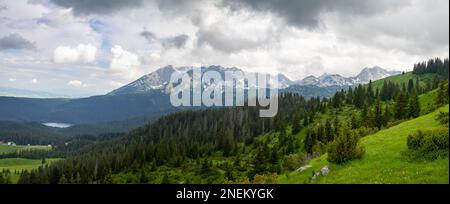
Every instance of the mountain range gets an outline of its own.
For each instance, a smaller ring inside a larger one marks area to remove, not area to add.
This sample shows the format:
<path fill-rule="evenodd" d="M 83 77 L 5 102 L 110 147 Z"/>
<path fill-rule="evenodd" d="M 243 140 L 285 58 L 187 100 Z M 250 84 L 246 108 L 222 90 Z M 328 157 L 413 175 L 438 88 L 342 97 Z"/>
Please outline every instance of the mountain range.
<path fill-rule="evenodd" d="M 282 74 L 278 74 L 279 83 L 277 88 L 285 90 L 305 90 L 303 91 L 295 91 L 307 97 L 312 96 L 328 97 L 330 93 L 345 87 L 355 86 L 359 84 L 366 84 L 371 80 L 373 81 L 402 73 L 399 71 L 388 71 L 378 66 L 375 66 L 371 68 L 365 68 L 357 75 L 353 77 L 344 77 L 338 74 L 323 74 L 319 77 L 313 76 L 308 76 L 300 80 L 293 80 Z M 113 96 L 111 95 L 135 94 L 139 94 L 159 91 L 167 93 L 168 85 L 172 74 L 176 72 L 187 72 L 191 71 L 193 67 L 175 67 L 171 65 L 161 68 L 138 79 L 126 85 L 112 91 L 105 95 Z M 0 96 L 32 98 L 73 98 L 66 95 L 55 94 L 53 93 L 33 91 L 13 88 L 0 87 Z M 208 67 L 202 67 L 202 71 L 204 72 L 212 70 L 218 71 L 222 75 L 223 79 L 225 71 L 241 71 L 244 73 L 252 73 L 250 72 L 246 72 L 238 68 L 227 68 L 220 66 L 210 66 Z M 319 93 L 328 93 L 326 94 L 313 95 L 305 93 L 315 90 L 313 93 L 324 88 L 329 90 L 319 91 Z M 206 83 L 202 86 L 207 89 L 210 85 Z M 243 80 L 237 83 L 244 83 Z"/>
<path fill-rule="evenodd" d="M 81 134 L 85 132 L 92 132 L 127 131 L 131 128 L 139 126 L 169 113 L 191 109 L 191 107 L 173 107 L 170 102 L 170 97 L 168 93 L 168 86 L 171 74 L 177 72 L 190 71 L 193 67 L 180 67 L 166 66 L 146 75 L 131 83 L 104 95 L 73 99 L 63 98 L 24 98 L 0 96 L 0 120 L 44 123 L 51 122 L 75 124 L 63 134 Z M 310 76 L 298 81 L 293 81 L 282 74 L 278 74 L 280 92 L 292 92 L 300 94 L 306 98 L 317 97 L 328 97 L 341 90 L 362 83 L 366 83 L 371 80 L 375 80 L 401 73 L 387 71 L 379 67 L 363 69 L 357 76 L 348 78 L 337 75 L 329 75 L 325 74 L 319 77 Z M 203 71 L 215 70 L 224 75 L 224 71 L 238 71 L 238 68 L 226 68 L 219 66 L 204 67 Z M 216 88 L 205 82 L 201 87 L 205 88 Z M 111 123 L 115 128 L 111 130 Z M 244 83 L 242 80 L 237 83 Z"/>
<path fill-rule="evenodd" d="M 169 87 L 168 87 L 171 75 L 174 73 L 181 73 L 185 72 L 192 76 L 193 69 L 198 67 L 176 67 L 169 65 L 170 66 L 163 67 L 149 74 L 145 75 L 133 82 L 117 89 L 107 94 L 108 95 L 132 94 L 141 93 L 145 93 L 150 91 L 159 90 L 163 92 L 168 92 Z M 246 72 L 240 69 L 234 67 L 232 68 L 227 68 L 220 66 L 211 66 L 207 67 L 201 67 L 202 74 L 208 71 L 217 71 L 221 76 L 223 80 L 225 77 L 225 72 L 230 71 L 239 71 L 245 74 L 255 74 L 255 72 Z M 277 88 L 282 89 L 287 88 L 294 83 L 287 77 L 284 75 L 280 74 L 278 75 L 279 83 Z M 208 82 L 203 82 L 202 87 L 206 89 L 207 88 L 215 88 Z M 228 85 L 227 84 L 217 83 L 214 86 Z M 243 85 L 244 81 L 240 80 L 236 83 Z M 270 85 L 275 86 L 274 83 Z"/>
<path fill-rule="evenodd" d="M 354 86 L 361 84 L 365 84 L 372 80 L 372 81 L 395 75 L 401 74 L 401 71 L 388 71 L 380 67 L 376 66 L 371 68 L 364 68 L 356 77 L 346 77 L 336 74 L 324 74 L 319 77 L 309 76 L 301 80 L 294 81 L 282 74 L 278 74 L 279 83 L 278 86 L 279 89 L 286 89 L 290 90 L 289 87 L 293 86 L 297 87 L 300 86 L 304 88 L 328 88 L 333 90 L 345 87 Z M 145 93 L 151 91 L 158 90 L 163 92 L 167 92 L 171 74 L 178 72 L 187 72 L 191 71 L 193 67 L 174 67 L 170 65 L 169 66 L 163 67 L 149 74 L 145 75 L 133 82 L 129 84 L 112 91 L 108 95 L 134 94 L 139 93 Z M 244 73 L 248 73 L 238 68 L 227 68 L 219 66 L 211 66 L 209 67 L 202 67 L 202 72 L 213 70 L 217 71 L 221 74 L 223 79 L 225 71 L 241 71 Z M 203 87 L 208 88 L 209 84 L 205 83 L 204 82 Z M 322 97 L 326 97 L 330 95 L 316 95 Z M 245 83 L 241 81 L 240 83 Z"/>
<path fill-rule="evenodd" d="M 373 81 L 391 76 L 398 75 L 402 73 L 399 71 L 388 71 L 378 66 L 375 66 L 371 68 L 364 68 L 357 76 L 353 77 L 344 77 L 340 75 L 336 74 L 324 74 L 319 77 L 309 76 L 301 80 L 295 82 L 294 84 L 301 85 L 309 85 L 321 87 L 344 86 L 354 86 L 360 84 L 365 84 Z"/>

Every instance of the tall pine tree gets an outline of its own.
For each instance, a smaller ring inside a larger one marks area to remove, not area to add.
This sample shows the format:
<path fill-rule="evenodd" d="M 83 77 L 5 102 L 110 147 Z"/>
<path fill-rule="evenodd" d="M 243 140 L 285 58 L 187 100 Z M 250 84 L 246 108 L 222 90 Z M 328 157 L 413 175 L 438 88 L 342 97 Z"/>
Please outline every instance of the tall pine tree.
<path fill-rule="evenodd" d="M 420 114 L 420 106 L 418 96 L 414 89 L 413 92 L 411 94 L 408 106 L 408 116 L 411 118 L 415 118 L 419 116 Z"/>
<path fill-rule="evenodd" d="M 383 125 L 383 119 L 381 103 L 381 99 L 379 98 L 378 98 L 375 105 L 375 126 L 380 130 Z"/>

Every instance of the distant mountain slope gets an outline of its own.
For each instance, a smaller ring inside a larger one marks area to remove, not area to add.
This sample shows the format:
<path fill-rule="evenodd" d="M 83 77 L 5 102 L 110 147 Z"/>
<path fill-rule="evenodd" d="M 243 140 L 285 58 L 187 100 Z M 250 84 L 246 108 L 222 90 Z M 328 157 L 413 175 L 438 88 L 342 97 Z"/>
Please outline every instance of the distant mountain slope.
<path fill-rule="evenodd" d="M 37 98 L 66 98 L 70 97 L 66 95 L 56 94 L 52 93 L 35 91 L 19 89 L 16 88 L 0 87 L 0 96 L 18 97 Z"/>
<path fill-rule="evenodd" d="M 313 85 L 292 85 L 285 89 L 282 89 L 281 92 L 285 92 L 296 93 L 303 96 L 303 97 L 308 98 L 316 97 L 325 98 L 333 96 L 335 93 L 343 89 L 346 90 L 347 88 L 351 86 L 337 86 L 337 85 L 325 87 L 321 87 Z"/>
<path fill-rule="evenodd" d="M 150 114 L 146 114 L 126 119 L 122 120 L 94 123 L 86 123 L 74 125 L 70 127 L 61 129 L 57 129 L 56 132 L 67 136 L 88 135 L 97 135 L 105 133 L 117 133 L 128 132 L 132 130 L 145 125 L 154 121 L 163 116 L 176 112 L 182 109 L 172 109 L 170 110 L 164 110 L 161 112 L 154 112 Z"/>
<path fill-rule="evenodd" d="M 56 133 L 54 128 L 48 127 L 43 125 L 39 123 L 31 122 L 22 122 L 4 121 L 0 121 L 0 141 L 7 142 L 14 142 L 18 145 L 25 145 L 29 144 L 36 145 L 41 145 L 54 144 L 59 141 L 61 141 L 64 137 L 60 134 Z"/>
<path fill-rule="evenodd" d="M 108 95 L 132 94 L 137 93 L 145 93 L 154 90 L 164 90 L 170 79 L 171 74 L 177 71 L 173 66 L 168 66 L 161 68 L 156 71 L 149 74 L 143 76 L 137 80 L 131 83 L 112 91 Z"/>
<path fill-rule="evenodd" d="M 0 97 L 0 120 L 32 121 L 41 122 L 52 122 L 80 124 L 106 122 L 123 120 L 143 115 L 162 114 L 167 111 L 177 109 L 170 104 L 168 95 L 157 91 L 153 91 L 145 94 L 117 95 L 108 95 L 77 99 L 34 99 L 26 98 Z"/>

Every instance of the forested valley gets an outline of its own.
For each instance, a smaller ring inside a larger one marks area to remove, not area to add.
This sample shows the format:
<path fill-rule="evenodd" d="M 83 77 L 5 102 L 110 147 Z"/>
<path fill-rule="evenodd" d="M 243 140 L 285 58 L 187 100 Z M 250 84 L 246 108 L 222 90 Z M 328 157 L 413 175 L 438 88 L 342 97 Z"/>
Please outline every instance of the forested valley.
<path fill-rule="evenodd" d="M 298 169 L 312 159 L 324 154 L 328 154 L 328 161 L 339 164 L 361 158 L 364 154 L 365 148 L 359 142 L 360 138 L 405 121 L 428 113 L 448 103 L 448 78 L 449 60 L 433 59 L 426 62 L 415 64 L 413 73 L 403 73 L 404 76 L 411 75 L 406 82 L 396 80 L 399 76 L 381 80 L 339 91 L 332 98 L 316 98 L 306 99 L 294 93 L 282 93 L 279 98 L 279 112 L 275 118 L 259 118 L 259 107 L 243 107 L 215 108 L 197 111 L 186 111 L 162 117 L 154 122 L 134 130 L 126 134 L 108 134 L 100 136 L 79 136 L 48 151 L 36 150 L 1 155 L 2 158 L 15 157 L 43 158 L 58 157 L 63 159 L 48 165 L 44 165 L 34 170 L 17 172 L 20 176 L 18 183 L 27 184 L 47 183 L 54 184 L 77 183 L 154 183 L 278 183 L 278 176 Z M 420 95 L 436 95 L 434 99 L 420 101 Z"/>

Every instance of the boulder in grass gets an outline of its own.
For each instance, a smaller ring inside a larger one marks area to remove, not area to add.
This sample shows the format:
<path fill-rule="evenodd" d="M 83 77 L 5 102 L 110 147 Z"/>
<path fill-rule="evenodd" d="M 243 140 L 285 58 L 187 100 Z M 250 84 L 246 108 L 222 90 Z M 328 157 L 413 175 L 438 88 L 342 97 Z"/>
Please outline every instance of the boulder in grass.
<path fill-rule="evenodd" d="M 302 172 L 311 167 L 313 166 L 310 165 L 307 165 L 303 166 L 297 169 L 297 171 Z"/>
<path fill-rule="evenodd" d="M 329 170 L 328 166 L 324 166 L 321 170 L 322 171 L 320 171 L 322 175 L 327 175 L 328 174 L 330 170 Z"/>

